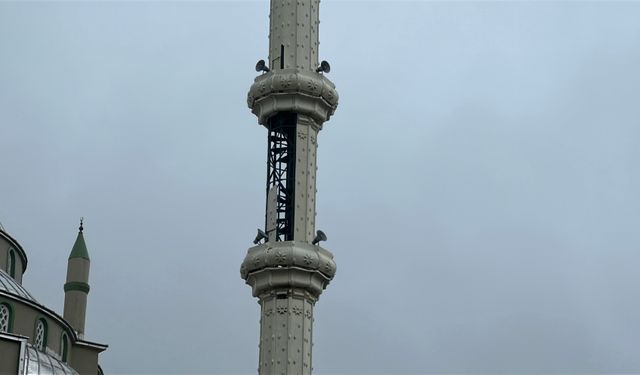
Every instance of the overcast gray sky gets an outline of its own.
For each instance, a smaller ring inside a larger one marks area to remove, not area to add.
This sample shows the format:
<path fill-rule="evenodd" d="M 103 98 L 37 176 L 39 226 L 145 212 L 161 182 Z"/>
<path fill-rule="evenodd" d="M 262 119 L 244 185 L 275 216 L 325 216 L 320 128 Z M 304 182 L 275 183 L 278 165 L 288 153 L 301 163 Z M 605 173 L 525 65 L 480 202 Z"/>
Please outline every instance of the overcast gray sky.
<path fill-rule="evenodd" d="M 339 272 L 316 306 L 314 365 L 317 374 L 424 373 L 640 373 L 640 99 L 640 2 L 410 2 L 322 1 L 320 57 L 332 63 L 330 76 L 341 94 L 339 109 L 319 137 L 318 226 L 330 236 L 325 246 L 335 254 Z M 41 302 L 61 313 L 66 260 L 76 235 L 79 216 L 86 216 L 85 236 L 92 259 L 86 338 L 111 345 L 101 357 L 104 370 L 109 374 L 256 373 L 259 307 L 239 275 L 239 266 L 264 216 L 266 133 L 246 107 L 246 93 L 255 75 L 254 63 L 267 55 L 268 2 L 5 2 L 0 3 L 0 157 L 3 173 L 0 189 L 0 222 L 27 250 L 30 263 L 23 283 Z"/>

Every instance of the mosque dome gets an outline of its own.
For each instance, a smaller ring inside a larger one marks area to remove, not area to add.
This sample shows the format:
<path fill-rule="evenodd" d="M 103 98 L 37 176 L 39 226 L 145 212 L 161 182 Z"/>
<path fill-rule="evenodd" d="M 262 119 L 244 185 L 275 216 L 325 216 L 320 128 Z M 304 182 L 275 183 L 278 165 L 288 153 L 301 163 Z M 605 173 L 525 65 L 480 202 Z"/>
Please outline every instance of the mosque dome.
<path fill-rule="evenodd" d="M 13 278 L 2 269 L 0 267 L 0 290 L 14 295 L 30 301 L 34 303 L 39 304 L 35 298 L 20 284 Z"/>
<path fill-rule="evenodd" d="M 53 357 L 53 356 L 38 350 L 32 345 L 27 343 L 26 346 L 26 374 L 31 374 L 38 375 L 42 374 L 53 375 L 78 375 L 78 372 L 73 369 L 67 364 L 57 358 Z"/>
<path fill-rule="evenodd" d="M 67 273 L 66 282 L 62 276 L 58 282 L 65 293 L 64 312 L 62 316 L 36 300 L 22 284 L 27 262 L 26 252 L 16 240 L 0 226 L 0 374 L 38 375 L 43 374 L 55 375 L 104 374 L 98 363 L 98 354 L 107 349 L 106 345 L 84 340 L 84 326 L 87 298 L 89 291 L 89 256 L 82 232 L 82 222 L 76 240 L 67 261 Z M 65 257 L 61 257 L 61 262 L 65 261 Z"/>

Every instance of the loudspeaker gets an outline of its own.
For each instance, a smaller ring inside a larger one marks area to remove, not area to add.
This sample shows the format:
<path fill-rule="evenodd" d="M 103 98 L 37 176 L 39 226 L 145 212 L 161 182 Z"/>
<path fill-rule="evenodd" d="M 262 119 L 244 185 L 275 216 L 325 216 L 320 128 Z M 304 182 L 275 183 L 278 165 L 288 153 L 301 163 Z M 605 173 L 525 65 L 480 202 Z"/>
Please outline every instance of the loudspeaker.
<path fill-rule="evenodd" d="M 316 236 L 312 242 L 313 245 L 315 245 L 322 241 L 326 241 L 327 240 L 327 236 L 326 235 L 323 231 L 319 230 L 317 230 Z"/>
<path fill-rule="evenodd" d="M 269 239 L 265 232 L 260 229 L 258 229 L 257 232 L 257 234 L 253 242 L 255 244 L 257 244 L 264 239 L 265 240 Z"/>
<path fill-rule="evenodd" d="M 269 72 L 270 70 L 266 65 L 265 61 L 261 59 L 257 63 L 255 69 L 258 72 Z"/>

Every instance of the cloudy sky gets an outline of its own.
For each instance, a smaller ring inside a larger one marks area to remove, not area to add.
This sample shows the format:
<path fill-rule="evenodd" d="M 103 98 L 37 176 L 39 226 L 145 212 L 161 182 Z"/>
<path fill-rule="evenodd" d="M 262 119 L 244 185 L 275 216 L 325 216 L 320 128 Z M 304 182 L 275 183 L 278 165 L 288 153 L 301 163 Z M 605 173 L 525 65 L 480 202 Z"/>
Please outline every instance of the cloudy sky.
<path fill-rule="evenodd" d="M 640 373 L 640 21 L 640 2 L 474 2 L 322 1 L 320 56 L 333 64 L 329 77 L 340 91 L 340 107 L 319 137 L 318 226 L 330 236 L 325 246 L 335 254 L 339 272 L 316 306 L 314 365 L 317 374 L 464 373 Z M 254 63 L 267 55 L 268 2 L 0 2 L 0 222 L 27 250 L 30 263 L 23 283 L 41 302 L 61 313 L 66 260 L 76 235 L 79 216 L 85 216 L 85 236 L 92 259 L 86 338 L 111 345 L 100 360 L 109 374 L 256 373 L 259 307 L 240 277 L 239 266 L 264 216 L 266 133 L 246 106 L 246 93 L 255 75 Z"/>

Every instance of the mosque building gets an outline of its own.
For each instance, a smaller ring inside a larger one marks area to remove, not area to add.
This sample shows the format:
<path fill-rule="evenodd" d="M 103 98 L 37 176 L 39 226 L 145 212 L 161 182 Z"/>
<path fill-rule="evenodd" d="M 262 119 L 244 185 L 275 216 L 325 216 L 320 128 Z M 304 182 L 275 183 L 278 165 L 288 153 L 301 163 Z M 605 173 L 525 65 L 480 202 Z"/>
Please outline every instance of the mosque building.
<path fill-rule="evenodd" d="M 34 374 L 103 374 L 98 361 L 100 353 L 107 349 L 107 345 L 84 340 L 87 297 L 90 289 L 88 281 L 89 277 L 90 261 L 83 234 L 82 220 L 78 234 L 68 259 L 63 316 L 38 302 L 22 285 L 23 276 L 27 268 L 27 256 L 25 251 L 16 239 L 11 236 L 0 225 L 0 375 L 17 374 L 21 375 Z"/>

